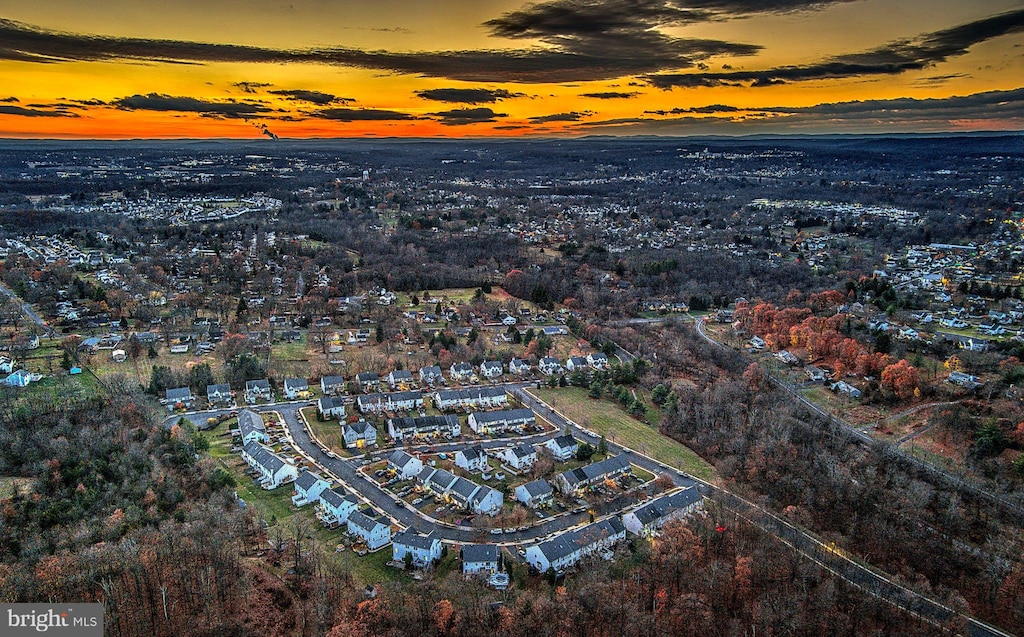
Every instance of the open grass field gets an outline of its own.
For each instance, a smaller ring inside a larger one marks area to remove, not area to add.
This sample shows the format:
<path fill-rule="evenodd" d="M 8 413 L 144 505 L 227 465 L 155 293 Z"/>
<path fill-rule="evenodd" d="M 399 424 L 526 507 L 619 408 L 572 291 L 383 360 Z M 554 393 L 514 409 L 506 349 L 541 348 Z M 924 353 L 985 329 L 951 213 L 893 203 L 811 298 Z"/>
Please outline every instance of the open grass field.
<path fill-rule="evenodd" d="M 712 482 L 716 477 L 714 468 L 681 443 L 660 434 L 655 427 L 636 420 L 626 413 L 619 405 L 603 399 L 597 400 L 590 398 L 583 388 L 568 387 L 558 388 L 527 389 L 532 393 L 574 421 L 595 432 L 606 435 L 609 440 L 622 444 L 702 479 Z"/>
<path fill-rule="evenodd" d="M 300 410 L 311 430 L 317 438 L 331 449 L 336 452 L 348 455 L 343 449 L 341 429 L 340 423 L 336 420 L 322 421 L 318 419 L 316 407 L 303 407 Z"/>

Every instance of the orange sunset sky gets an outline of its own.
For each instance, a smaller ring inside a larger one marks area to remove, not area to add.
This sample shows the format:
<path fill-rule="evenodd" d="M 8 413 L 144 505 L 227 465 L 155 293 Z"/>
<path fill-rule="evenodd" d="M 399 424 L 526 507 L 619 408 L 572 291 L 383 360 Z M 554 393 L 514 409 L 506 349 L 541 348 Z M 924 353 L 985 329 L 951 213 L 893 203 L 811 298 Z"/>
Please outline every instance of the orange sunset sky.
<path fill-rule="evenodd" d="M 55 138 L 481 136 L 684 135 L 780 133 L 920 132 L 1024 129 L 1024 3 L 999 0 L 736 0 L 648 1 L 553 0 L 530 3 L 508 0 L 179 0 L 172 2 L 149 0 L 0 0 L 0 137 Z"/>

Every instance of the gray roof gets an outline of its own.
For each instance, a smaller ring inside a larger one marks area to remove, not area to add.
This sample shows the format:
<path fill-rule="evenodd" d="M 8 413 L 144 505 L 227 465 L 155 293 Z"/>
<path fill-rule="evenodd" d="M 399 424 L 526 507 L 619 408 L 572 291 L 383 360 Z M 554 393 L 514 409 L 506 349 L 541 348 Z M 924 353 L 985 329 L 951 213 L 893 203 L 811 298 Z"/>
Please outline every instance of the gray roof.
<path fill-rule="evenodd" d="M 395 535 L 392 541 L 394 545 L 401 545 L 423 550 L 431 550 L 433 543 L 439 540 L 433 536 L 433 531 L 425 535 L 419 534 L 410 527 Z"/>
<path fill-rule="evenodd" d="M 482 446 L 476 445 L 478 446 L 469 447 L 462 449 L 459 451 L 467 460 L 471 462 L 485 455 Z"/>
<path fill-rule="evenodd" d="M 243 439 L 253 432 L 259 432 L 266 435 L 266 427 L 262 418 L 258 413 L 248 409 L 243 409 L 238 416 L 238 426 L 240 434 Z"/>
<path fill-rule="evenodd" d="M 562 449 L 569 449 L 574 446 L 578 446 L 578 443 L 575 438 L 571 435 L 562 435 L 552 439 L 552 442 L 558 447 Z"/>
<path fill-rule="evenodd" d="M 498 546 L 493 544 L 463 544 L 461 552 L 462 562 L 497 562 L 499 559 L 500 550 Z"/>
<path fill-rule="evenodd" d="M 461 363 L 456 363 L 451 366 L 452 373 L 458 373 L 467 374 L 472 373 L 473 369 L 472 365 L 466 362 L 459 362 Z"/>
<path fill-rule="evenodd" d="M 567 483 L 571 486 L 593 482 L 603 476 L 628 469 L 630 465 L 629 461 L 622 455 L 607 458 L 604 460 L 581 467 L 563 472 L 561 475 L 565 477 Z"/>
<path fill-rule="evenodd" d="M 326 490 L 321 494 L 319 499 L 334 508 L 339 508 L 345 503 L 358 504 L 358 500 L 353 494 L 347 494 L 343 487 L 339 486 Z"/>
<path fill-rule="evenodd" d="M 208 396 L 218 394 L 230 394 L 231 390 L 229 384 L 224 383 L 222 384 L 216 384 L 208 385 L 206 389 Z"/>
<path fill-rule="evenodd" d="M 184 387 L 180 388 L 166 389 L 165 396 L 168 401 L 174 401 L 178 400 L 191 399 L 191 391 L 189 387 Z"/>
<path fill-rule="evenodd" d="M 624 525 L 618 517 L 612 517 L 592 524 L 575 531 L 569 531 L 539 545 L 541 551 L 549 562 L 554 562 L 603 539 L 624 532 Z"/>
<path fill-rule="evenodd" d="M 430 476 L 430 482 L 432 486 L 437 486 L 440 490 L 444 491 L 451 487 L 456 478 L 453 474 L 443 469 L 439 469 Z"/>
<path fill-rule="evenodd" d="M 304 390 L 308 389 L 308 381 L 304 378 L 289 378 L 284 380 L 284 386 L 285 390 Z"/>
<path fill-rule="evenodd" d="M 478 503 L 484 500 L 489 494 L 498 492 L 496 490 L 486 485 L 484 485 L 471 496 L 471 502 L 474 504 Z"/>
<path fill-rule="evenodd" d="M 425 484 L 428 482 L 428 481 L 437 470 L 435 468 L 425 464 L 423 468 L 417 476 L 417 480 Z"/>
<path fill-rule="evenodd" d="M 393 370 L 390 374 L 391 378 L 395 380 L 402 379 L 411 379 L 413 374 L 408 370 Z"/>
<path fill-rule="evenodd" d="M 254 441 L 251 441 L 245 445 L 244 450 L 253 460 L 257 464 L 274 474 L 283 467 L 286 463 L 270 449 Z"/>
<path fill-rule="evenodd" d="M 424 366 L 419 371 L 421 377 L 440 376 L 442 375 L 442 369 L 438 366 Z"/>
<path fill-rule="evenodd" d="M 520 459 L 525 458 L 536 453 L 535 449 L 530 445 L 524 444 L 512 448 L 512 452 L 516 457 Z"/>
<path fill-rule="evenodd" d="M 400 469 L 404 468 L 408 463 L 415 459 L 414 457 L 403 450 L 399 449 L 390 455 L 388 461 Z"/>
<path fill-rule="evenodd" d="M 458 477 L 451 486 L 450 492 L 454 495 L 458 496 L 467 503 L 473 495 L 480 487 L 480 486 L 473 482 L 462 477 Z"/>
<path fill-rule="evenodd" d="M 322 412 L 335 409 L 339 407 L 344 407 L 344 397 L 335 397 L 325 396 L 318 399 L 318 406 Z"/>
<path fill-rule="evenodd" d="M 246 381 L 246 390 L 255 389 L 270 389 L 269 379 L 259 379 L 257 380 L 250 380 Z"/>
<path fill-rule="evenodd" d="M 370 429 L 374 429 L 374 435 L 376 435 L 375 429 L 371 424 L 364 420 L 361 420 L 354 423 L 347 423 L 342 426 L 343 431 L 348 430 L 352 431 L 361 436 L 366 434 Z"/>
<path fill-rule="evenodd" d="M 379 381 L 379 377 L 377 373 L 373 372 L 362 372 L 356 375 L 357 380 L 361 383 L 368 382 L 372 382 Z"/>
<path fill-rule="evenodd" d="M 373 531 L 377 525 L 384 525 L 384 523 L 377 519 L 373 518 L 366 514 L 360 511 L 353 511 L 349 517 L 348 522 L 367 531 Z"/>
<path fill-rule="evenodd" d="M 488 368 L 495 369 L 502 372 L 503 368 L 501 361 L 496 360 L 494 361 L 484 361 L 481 365 L 481 369 Z"/>
<path fill-rule="evenodd" d="M 520 422 L 526 423 L 534 421 L 535 417 L 533 411 L 527 408 L 519 409 L 505 410 L 486 412 L 475 412 L 472 416 L 476 422 L 484 424 L 486 423 L 503 421 Z"/>
<path fill-rule="evenodd" d="M 703 498 L 695 486 L 690 486 L 684 490 L 652 500 L 637 509 L 633 513 L 638 520 L 645 526 L 655 522 L 660 519 L 670 515 L 676 511 L 687 508 Z"/>
<path fill-rule="evenodd" d="M 341 376 L 326 376 L 321 378 L 321 383 L 323 387 L 327 387 L 340 385 L 344 385 L 344 378 Z"/>
<path fill-rule="evenodd" d="M 319 481 L 325 480 L 318 474 L 305 469 L 303 469 L 299 474 L 294 483 L 296 487 L 303 490 L 307 490 L 311 488 Z"/>
<path fill-rule="evenodd" d="M 478 387 L 476 388 L 471 388 L 452 390 L 444 390 L 436 392 L 438 397 L 441 401 L 451 400 L 476 400 L 500 397 L 505 394 L 505 389 L 501 387 Z"/>
<path fill-rule="evenodd" d="M 389 419 L 389 425 L 400 431 L 415 431 L 445 429 L 451 429 L 459 426 L 458 417 L 453 415 L 440 416 L 402 417 Z"/>
<path fill-rule="evenodd" d="M 540 479 L 525 483 L 522 487 L 526 490 L 530 497 L 535 497 L 552 493 L 551 485 L 545 479 Z"/>

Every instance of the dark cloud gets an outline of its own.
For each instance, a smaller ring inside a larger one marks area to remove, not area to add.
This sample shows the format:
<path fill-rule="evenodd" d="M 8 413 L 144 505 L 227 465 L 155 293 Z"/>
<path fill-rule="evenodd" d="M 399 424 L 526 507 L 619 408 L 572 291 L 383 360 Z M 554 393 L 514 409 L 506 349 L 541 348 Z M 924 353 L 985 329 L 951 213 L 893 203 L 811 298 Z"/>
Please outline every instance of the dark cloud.
<path fill-rule="evenodd" d="M 582 112 L 571 111 L 573 112 L 567 112 L 541 116 L 532 117 L 528 118 L 532 123 L 537 124 L 556 122 L 576 122 L 587 116 L 594 114 L 588 111 Z"/>
<path fill-rule="evenodd" d="M 0 104 L 0 115 L 10 115 L 30 117 L 79 117 L 76 113 L 59 110 L 43 110 L 32 108 L 26 108 L 4 104 Z"/>
<path fill-rule="evenodd" d="M 442 112 L 430 113 L 430 115 L 437 117 L 443 125 L 451 126 L 466 125 L 480 123 L 496 122 L 498 118 L 508 117 L 506 113 L 496 113 L 490 108 L 483 107 L 479 108 L 457 109 Z"/>
<path fill-rule="evenodd" d="M 306 102 L 324 106 L 334 103 L 350 103 L 356 101 L 352 98 L 338 97 L 332 94 L 311 90 L 305 90 L 298 89 L 294 90 L 280 90 L 270 91 L 271 94 L 282 96 L 289 100 Z"/>
<path fill-rule="evenodd" d="M 670 110 L 658 110 L 644 111 L 645 114 L 654 114 L 663 116 L 668 115 L 693 114 L 706 114 L 733 113 L 742 110 L 736 107 L 727 105 L 716 104 L 702 107 L 688 107 L 684 108 L 680 107 L 674 108 Z"/>
<path fill-rule="evenodd" d="M 790 66 L 758 71 L 733 71 L 721 73 L 655 74 L 645 77 L 651 84 L 660 88 L 715 86 L 743 84 L 756 87 L 769 86 L 786 82 L 897 74 L 922 69 L 966 53 L 972 46 L 1000 36 L 1024 32 L 1024 9 L 990 17 L 973 22 L 903 40 L 898 40 L 873 50 L 837 56 L 819 63 L 805 66 Z"/>
<path fill-rule="evenodd" d="M 525 125 L 500 125 L 494 127 L 493 126 L 494 130 L 519 130 L 528 129 L 532 127 Z"/>
<path fill-rule="evenodd" d="M 21 101 L 18 98 L 14 96 L 9 96 L 11 97 L 4 98 L 0 98 L 0 102 L 5 103 L 16 103 Z"/>
<path fill-rule="evenodd" d="M 74 104 L 85 107 L 92 106 L 105 106 L 109 104 L 101 100 L 93 98 L 95 99 L 83 100 L 69 100 Z"/>
<path fill-rule="evenodd" d="M 957 79 L 962 79 L 970 77 L 969 75 L 962 73 L 954 73 L 956 74 L 937 75 L 919 78 L 914 81 L 914 85 L 925 86 L 935 86 L 947 83 L 952 80 Z"/>
<path fill-rule="evenodd" d="M 640 94 L 639 92 L 596 92 L 594 93 L 586 93 L 579 95 L 582 97 L 600 99 L 623 99 L 632 98 Z"/>
<path fill-rule="evenodd" d="M 455 103 L 477 104 L 482 103 L 494 103 L 502 99 L 508 99 L 525 96 L 523 93 L 514 93 L 504 89 L 468 88 L 463 89 L 457 88 L 439 88 L 416 91 L 416 95 L 422 98 L 437 101 Z"/>
<path fill-rule="evenodd" d="M 73 61 L 99 61 L 132 60 L 199 63 L 308 63 L 358 67 L 476 82 L 564 82 L 598 80 L 692 67 L 695 63 L 714 55 L 751 55 L 760 50 L 760 46 L 712 40 L 672 38 L 653 29 L 654 24 L 642 17 L 623 28 L 601 33 L 595 31 L 586 37 L 553 35 L 545 39 L 547 46 L 504 50 L 478 50 L 423 52 L 366 51 L 348 48 L 278 49 L 237 45 L 91 35 L 51 31 L 8 20 L 0 20 L 0 59 L 46 63 Z M 492 31 L 510 33 L 509 37 L 535 37 L 525 32 L 517 36 L 510 30 L 492 25 Z M 257 89 L 260 83 L 241 82 L 234 85 L 244 91 Z"/>
<path fill-rule="evenodd" d="M 273 85 L 269 83 L 253 82 L 242 81 L 231 85 L 240 89 L 246 93 L 254 94 L 258 92 L 257 89 L 269 87 Z"/>
<path fill-rule="evenodd" d="M 137 110 L 191 112 L 211 117 L 236 118 L 244 118 L 257 116 L 272 111 L 267 107 L 259 104 L 232 101 L 222 102 L 212 102 L 190 97 L 172 96 L 154 93 L 143 95 L 138 94 L 113 101 L 112 105 L 125 110 Z"/>
<path fill-rule="evenodd" d="M 348 122 L 357 121 L 390 121 L 413 120 L 418 118 L 410 114 L 397 111 L 370 109 L 331 108 L 311 113 L 314 117 L 331 120 Z"/>

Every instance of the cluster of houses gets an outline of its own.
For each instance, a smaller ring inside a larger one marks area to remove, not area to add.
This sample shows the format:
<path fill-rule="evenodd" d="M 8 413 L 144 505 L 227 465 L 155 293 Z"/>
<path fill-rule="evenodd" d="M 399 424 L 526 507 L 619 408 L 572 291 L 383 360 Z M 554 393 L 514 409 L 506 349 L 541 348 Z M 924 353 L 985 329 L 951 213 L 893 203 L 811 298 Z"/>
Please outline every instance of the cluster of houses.
<path fill-rule="evenodd" d="M 619 517 L 613 516 L 578 529 L 566 531 L 548 540 L 526 548 L 526 561 L 539 572 L 553 571 L 563 573 L 587 556 L 608 550 L 616 543 L 625 539 L 627 531 L 639 536 L 653 536 L 667 523 L 681 519 L 701 507 L 703 498 L 694 485 L 682 490 L 655 498 Z"/>
<path fill-rule="evenodd" d="M 403 480 L 415 478 L 418 485 L 429 493 L 466 511 L 492 516 L 499 513 L 504 503 L 504 497 L 501 492 L 485 485 L 479 485 L 467 479 L 454 475 L 446 470 L 424 465 L 420 459 L 402 450 L 397 450 L 388 457 L 388 466 Z M 483 457 L 486 464 L 486 458 L 481 450 L 471 448 L 458 453 L 463 456 L 456 461 L 466 470 L 479 470 L 479 458 Z"/>

